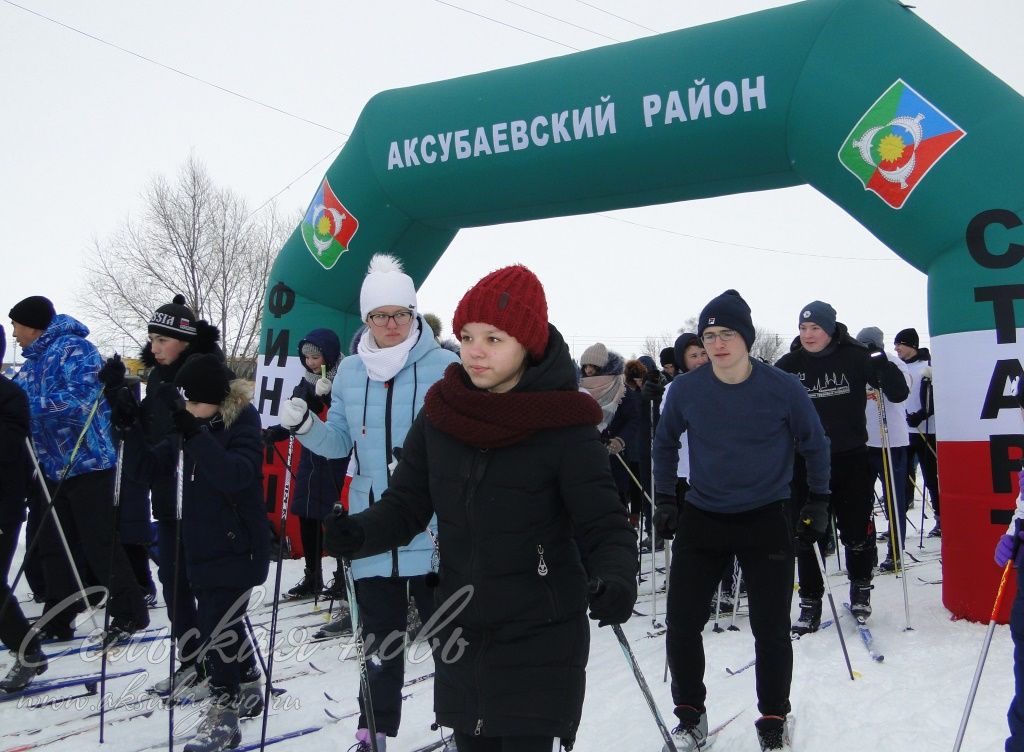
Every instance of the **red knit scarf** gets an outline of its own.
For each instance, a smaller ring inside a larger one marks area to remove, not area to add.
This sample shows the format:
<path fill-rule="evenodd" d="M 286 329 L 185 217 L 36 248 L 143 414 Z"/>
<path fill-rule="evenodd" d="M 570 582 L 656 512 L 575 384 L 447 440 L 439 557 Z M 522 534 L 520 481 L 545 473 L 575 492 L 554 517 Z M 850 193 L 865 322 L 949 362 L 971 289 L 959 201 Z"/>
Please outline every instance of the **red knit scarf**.
<path fill-rule="evenodd" d="M 540 430 L 581 425 L 596 425 L 602 420 L 602 412 L 596 401 L 586 393 L 575 391 L 548 391 L 493 393 L 472 388 L 464 382 L 462 365 L 455 363 L 448 366 L 442 379 L 434 384 L 426 395 L 424 408 L 430 421 L 439 429 L 462 442 L 479 449 L 491 449 L 517 444 Z"/>

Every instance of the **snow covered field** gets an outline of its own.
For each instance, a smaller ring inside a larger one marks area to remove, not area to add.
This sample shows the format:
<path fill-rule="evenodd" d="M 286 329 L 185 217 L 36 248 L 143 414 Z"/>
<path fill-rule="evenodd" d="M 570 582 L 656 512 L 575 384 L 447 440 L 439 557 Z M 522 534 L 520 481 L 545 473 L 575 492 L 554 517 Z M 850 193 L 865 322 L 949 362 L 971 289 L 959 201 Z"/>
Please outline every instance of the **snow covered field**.
<path fill-rule="evenodd" d="M 954 621 L 940 603 L 940 585 L 923 583 L 941 578 L 938 539 L 926 539 L 922 550 L 914 532 L 908 550 L 923 561 L 907 570 L 912 631 L 907 632 L 901 579 L 889 574 L 876 577 L 870 626 L 884 662 L 872 662 L 847 613 L 840 619 L 858 679 L 849 680 L 834 626 L 794 643 L 793 701 L 797 750 L 870 751 L 951 750 L 985 632 L 985 625 Z M 323 708 L 341 716 L 356 709 L 357 670 L 355 660 L 341 660 L 345 648 L 336 641 L 298 648 L 285 647 L 273 670 L 286 690 L 269 719 L 268 735 L 321 726 L 318 732 L 273 745 L 275 750 L 345 751 L 354 743 L 355 717 L 331 723 Z M 661 739 L 611 629 L 594 628 L 586 700 L 576 750 L 661 750 Z M 721 733 L 714 748 L 726 752 L 756 752 L 754 673 L 751 669 L 731 677 L 725 668 L 737 669 L 754 657 L 749 626 L 741 609 L 736 631 L 712 632 L 710 623 L 705 632 L 709 718 L 711 727 L 740 713 Z M 111 681 L 107 692 L 119 707 L 109 712 L 104 749 L 117 752 L 166 747 L 167 712 L 154 702 L 152 715 L 115 722 L 140 706 L 128 700 L 167 672 L 165 640 L 138 645 L 134 655 L 113 661 L 110 671 L 144 668 L 144 673 Z M 81 687 L 48 692 L 25 701 L 0 704 L 0 752 L 12 752 L 97 722 L 83 717 L 98 708 L 97 697 L 31 709 L 26 706 L 81 692 Z M 964 751 L 1002 750 L 1006 707 L 1012 695 L 1012 647 L 1007 627 L 997 628 L 963 747 Z M 644 584 L 637 608 L 647 616 L 636 616 L 623 627 L 667 721 L 672 724 L 670 690 L 664 681 L 664 637 L 648 638 L 652 626 L 650 585 Z M 387 745 L 390 752 L 404 752 L 438 739 L 432 729 L 432 682 L 428 680 L 408 687 L 400 737 Z M 294 643 L 302 638 L 299 628 L 321 626 L 325 615 L 311 614 L 312 604 L 283 608 L 281 625 Z M 76 653 L 52 661 L 46 680 L 100 669 Z M 96 730 L 42 746 L 46 751 L 100 749 Z M 829 577 L 839 609 L 849 596 L 846 578 L 840 575 Z M 283 581 L 287 588 L 302 576 L 302 561 L 285 562 Z M 243 746 L 259 741 L 260 721 L 243 722 Z M 430 660 L 407 667 L 407 680 L 434 670 Z M 178 708 L 175 721 L 186 725 L 195 717 L 188 708 Z M 269 623 L 269 614 L 258 608 L 251 616 L 255 624 Z M 155 626 L 167 623 L 164 609 L 151 611 Z M 7 653 L 0 657 L 0 670 L 6 671 L 12 659 Z M 659 593 L 659 623 L 664 611 L 664 597 Z M 326 674 L 317 673 L 308 667 L 309 659 Z M 40 607 L 30 603 L 25 608 L 34 615 Z M 272 592 L 274 567 L 266 587 Z M 834 572 L 835 556 L 826 561 Z"/>

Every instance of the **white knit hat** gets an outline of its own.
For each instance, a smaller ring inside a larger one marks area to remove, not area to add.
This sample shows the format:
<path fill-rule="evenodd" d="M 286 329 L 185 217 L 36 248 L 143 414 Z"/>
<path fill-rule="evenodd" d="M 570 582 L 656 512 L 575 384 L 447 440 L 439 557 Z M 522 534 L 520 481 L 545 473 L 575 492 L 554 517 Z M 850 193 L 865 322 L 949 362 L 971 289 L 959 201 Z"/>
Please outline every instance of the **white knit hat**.
<path fill-rule="evenodd" d="M 412 279 L 404 273 L 401 263 L 397 258 L 388 254 L 376 254 L 371 259 L 360 293 L 360 305 L 361 317 L 364 322 L 371 311 L 384 306 L 404 306 L 416 313 L 417 309 L 416 292 Z"/>

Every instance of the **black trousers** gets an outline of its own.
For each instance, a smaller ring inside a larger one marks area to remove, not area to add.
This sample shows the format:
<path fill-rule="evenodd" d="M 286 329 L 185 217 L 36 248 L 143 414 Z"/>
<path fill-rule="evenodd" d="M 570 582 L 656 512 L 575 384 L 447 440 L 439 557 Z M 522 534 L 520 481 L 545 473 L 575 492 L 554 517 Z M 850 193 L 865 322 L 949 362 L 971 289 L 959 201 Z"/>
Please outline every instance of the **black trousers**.
<path fill-rule="evenodd" d="M 252 591 L 252 587 L 240 589 L 228 588 L 195 589 L 203 647 L 200 657 L 209 669 L 211 686 L 224 690 L 232 697 L 237 697 L 243 677 L 259 676 L 253 647 L 244 624 L 244 618 Z M 193 656 L 182 656 L 187 660 Z"/>
<path fill-rule="evenodd" d="M 831 503 L 841 540 L 845 547 L 846 563 L 850 581 L 870 583 L 877 554 L 874 538 L 873 515 L 875 473 L 871 465 L 867 448 L 862 450 L 832 456 L 830 481 Z M 800 596 L 820 599 L 824 594 L 824 584 L 813 549 L 808 544 L 798 543 L 797 549 Z M 798 458 L 794 468 L 793 495 L 793 530 L 800 511 L 807 498 L 806 472 L 803 462 Z"/>
<path fill-rule="evenodd" d="M 793 532 L 787 500 L 780 500 L 747 512 L 732 514 L 706 512 L 684 502 L 673 547 L 667 610 L 667 655 L 672 678 L 671 692 L 675 704 L 704 708 L 707 691 L 703 681 L 705 666 L 702 631 L 710 616 L 710 605 L 725 566 L 736 555 L 743 570 L 749 600 L 750 622 L 755 644 L 755 666 L 758 707 L 762 715 L 786 715 L 790 709 L 789 695 L 792 676 L 792 645 L 789 632 L 793 585 Z"/>
<path fill-rule="evenodd" d="M 177 550 L 175 548 L 175 537 L 176 520 L 158 520 L 157 527 L 158 553 L 158 576 L 177 648 L 183 665 L 193 663 L 201 645 L 201 630 L 196 601 L 196 596 L 187 577 L 183 540 L 179 540 Z M 177 576 L 177 592 L 175 592 L 175 580 Z"/>
<path fill-rule="evenodd" d="M 9 650 L 18 651 L 28 647 L 37 647 L 38 643 L 34 639 L 31 644 L 23 645 L 26 637 L 29 633 L 29 624 L 16 598 L 8 585 L 9 571 L 18 542 L 21 523 L 5 524 L 0 527 L 0 606 L 3 610 L 3 616 L 0 620 L 0 640 Z"/>
<path fill-rule="evenodd" d="M 459 752 L 551 752 L 554 744 L 554 737 L 523 736 L 509 737 L 493 737 L 475 736 L 456 731 L 454 737 Z"/>
<path fill-rule="evenodd" d="M 109 589 L 109 611 L 112 618 L 123 622 L 131 621 L 137 629 L 148 627 L 149 619 L 142 589 L 137 584 L 130 564 L 122 547 L 114 544 L 114 523 L 113 500 L 114 468 L 65 478 L 53 502 L 65 534 L 72 548 L 79 547 L 94 581 Z M 46 551 L 41 550 L 46 578 L 46 615 L 53 611 L 55 622 L 72 619 L 79 607 L 74 598 L 78 589 L 51 519 L 44 522 L 51 536 L 47 536 Z M 57 490 L 57 483 L 48 482 L 51 494 Z M 83 581 L 89 582 L 88 572 L 81 572 Z"/>
<path fill-rule="evenodd" d="M 299 521 L 300 538 L 303 549 L 306 568 L 319 575 L 318 580 L 322 580 L 321 569 L 321 563 L 323 547 L 323 533 L 321 520 L 312 518 L 298 517 Z"/>
<path fill-rule="evenodd" d="M 934 434 L 927 434 L 923 436 L 915 429 L 911 429 L 910 442 L 907 452 L 907 466 L 906 499 L 914 499 L 916 475 L 916 466 L 920 463 L 925 486 L 927 490 L 937 518 L 940 514 L 940 506 L 937 461 L 934 451 L 936 451 L 936 442 Z"/>
<path fill-rule="evenodd" d="M 409 595 L 413 597 L 422 622 L 426 623 L 434 612 L 433 590 L 426 586 L 424 576 L 403 578 L 374 577 L 356 580 L 356 597 L 368 654 L 373 656 L 383 646 L 386 657 L 368 662 L 368 676 L 377 732 L 397 737 L 401 718 L 402 692 L 404 677 L 405 654 L 403 648 L 403 636 L 407 627 Z M 360 713 L 358 728 L 367 728 L 362 690 L 359 696 Z"/>

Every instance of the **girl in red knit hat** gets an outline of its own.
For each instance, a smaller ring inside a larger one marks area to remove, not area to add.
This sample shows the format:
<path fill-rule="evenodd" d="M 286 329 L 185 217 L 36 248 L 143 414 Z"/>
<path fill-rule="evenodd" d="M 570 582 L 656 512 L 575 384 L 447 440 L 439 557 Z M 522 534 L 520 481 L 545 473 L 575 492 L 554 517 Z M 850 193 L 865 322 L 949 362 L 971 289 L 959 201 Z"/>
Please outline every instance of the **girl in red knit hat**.
<path fill-rule="evenodd" d="M 589 603 L 591 617 L 602 625 L 626 622 L 636 599 L 636 540 L 610 474 L 607 452 L 595 427 L 603 416 L 594 399 L 578 390 L 574 365 L 562 336 L 547 320 L 547 302 L 539 279 L 525 267 L 516 264 L 488 274 L 464 295 L 456 310 L 452 327 L 461 344 L 461 364 L 452 364 L 427 394 L 425 406 L 407 436 L 401 459 L 380 502 L 361 514 L 329 520 L 325 543 L 331 553 L 357 557 L 373 555 L 410 539 L 437 513 L 440 562 L 437 580 L 439 611 L 423 629 L 433 647 L 436 669 L 434 705 L 439 725 L 452 727 L 459 752 L 550 752 L 555 736 L 570 749 L 581 717 L 589 648 L 588 577 L 604 584 Z"/>

